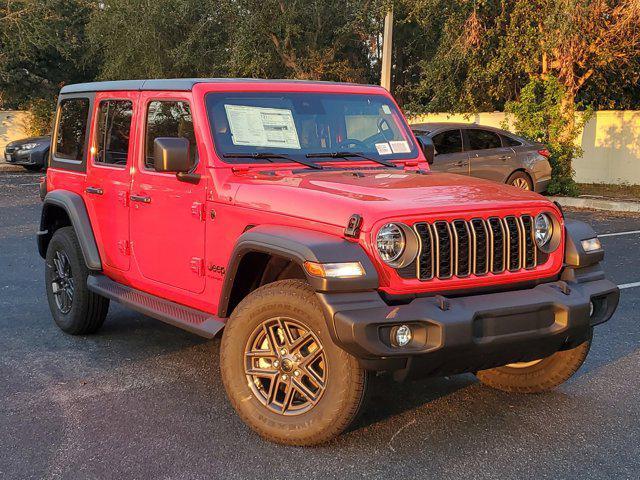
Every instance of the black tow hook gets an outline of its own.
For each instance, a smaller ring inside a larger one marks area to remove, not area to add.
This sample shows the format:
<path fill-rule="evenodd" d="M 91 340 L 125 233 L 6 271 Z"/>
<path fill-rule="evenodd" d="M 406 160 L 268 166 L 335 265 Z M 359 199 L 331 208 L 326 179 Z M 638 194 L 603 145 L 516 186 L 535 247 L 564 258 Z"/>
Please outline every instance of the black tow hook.
<path fill-rule="evenodd" d="M 434 298 L 437 301 L 439 309 L 443 311 L 446 311 L 450 309 L 450 303 L 444 296 L 440 295 L 435 295 Z"/>

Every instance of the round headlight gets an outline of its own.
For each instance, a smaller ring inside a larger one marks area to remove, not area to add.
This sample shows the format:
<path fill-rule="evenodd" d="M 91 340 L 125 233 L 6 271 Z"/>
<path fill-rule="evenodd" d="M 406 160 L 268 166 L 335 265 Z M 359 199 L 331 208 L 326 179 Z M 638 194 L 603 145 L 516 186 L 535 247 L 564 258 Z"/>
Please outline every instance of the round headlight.
<path fill-rule="evenodd" d="M 381 258 L 386 263 L 392 265 L 401 257 L 405 249 L 406 242 L 406 238 L 402 228 L 396 224 L 390 223 L 380 228 L 376 238 L 376 245 Z"/>
<path fill-rule="evenodd" d="M 551 219 L 548 214 L 541 213 L 536 216 L 535 221 L 535 239 L 538 247 L 541 248 L 548 244 L 552 237 L 553 231 L 553 224 Z"/>

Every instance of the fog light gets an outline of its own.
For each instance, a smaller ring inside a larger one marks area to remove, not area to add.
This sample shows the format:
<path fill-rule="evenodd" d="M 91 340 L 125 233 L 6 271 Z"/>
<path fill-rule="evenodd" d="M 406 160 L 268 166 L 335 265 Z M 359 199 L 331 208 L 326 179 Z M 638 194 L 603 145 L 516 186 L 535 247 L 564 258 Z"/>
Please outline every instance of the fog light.
<path fill-rule="evenodd" d="M 412 338 L 412 333 L 410 327 L 406 325 L 401 325 L 392 329 L 391 334 L 391 343 L 395 346 L 399 347 L 403 347 L 409 344 Z"/>
<path fill-rule="evenodd" d="M 602 249 L 602 246 L 600 241 L 597 237 L 595 238 L 588 239 L 586 240 L 582 240 L 581 243 L 583 250 L 587 253 L 595 251 Z"/>

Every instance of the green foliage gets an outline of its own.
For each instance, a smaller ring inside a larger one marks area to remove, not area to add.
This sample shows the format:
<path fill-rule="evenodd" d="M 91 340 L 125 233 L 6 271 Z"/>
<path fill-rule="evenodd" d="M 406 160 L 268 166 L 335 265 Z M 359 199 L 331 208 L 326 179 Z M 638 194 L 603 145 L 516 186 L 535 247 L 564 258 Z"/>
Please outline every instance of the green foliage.
<path fill-rule="evenodd" d="M 94 2 L 86 0 L 5 0 L 0 2 L 0 108 L 24 108 L 32 99 L 53 97 L 64 83 L 72 83 L 95 77 L 95 60 L 86 56 L 86 43 L 85 28 L 90 14 L 94 7 Z"/>
<path fill-rule="evenodd" d="M 56 104 L 56 97 L 48 97 L 46 98 L 36 98 L 30 101 L 27 107 L 32 116 L 29 128 L 29 134 L 33 136 L 39 136 L 51 134 L 52 130 Z"/>
<path fill-rule="evenodd" d="M 541 142 L 547 145 L 551 154 L 550 161 L 552 168 L 552 180 L 548 188 L 549 193 L 575 196 L 579 193 L 573 178 L 572 160 L 582 154 L 582 150 L 575 142 L 576 137 L 588 118 L 588 114 L 581 115 L 580 121 L 567 125 L 566 113 L 563 109 L 566 92 L 556 77 L 550 76 L 544 79 L 538 77 L 533 79 L 521 89 L 519 100 L 507 102 L 505 106 L 506 117 L 505 128 L 511 123 L 518 134 L 530 140 Z"/>

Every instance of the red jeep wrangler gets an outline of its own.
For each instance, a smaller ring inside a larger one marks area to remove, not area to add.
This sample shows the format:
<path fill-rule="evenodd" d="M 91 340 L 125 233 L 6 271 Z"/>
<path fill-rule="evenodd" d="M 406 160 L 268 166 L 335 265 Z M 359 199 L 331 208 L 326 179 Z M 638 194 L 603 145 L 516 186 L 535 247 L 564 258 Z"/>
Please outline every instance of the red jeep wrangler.
<path fill-rule="evenodd" d="M 565 219 L 559 207 L 537 194 L 478 179 L 428 172 L 434 155 L 433 145 L 417 143 L 392 97 L 381 87 L 333 83 L 214 79 L 182 79 L 90 83 L 66 86 L 60 93 L 38 238 L 39 253 L 46 259 L 46 287 L 52 316 L 63 332 L 86 335 L 100 329 L 111 300 L 207 338 L 223 330 L 220 365 L 227 394 L 241 418 L 264 438 L 285 444 L 309 445 L 327 441 L 344 430 L 360 410 L 370 372 L 390 371 L 398 380 L 416 376 L 473 372 L 486 385 L 510 392 L 541 392 L 565 382 L 586 359 L 594 326 L 610 319 L 620 295 L 599 266 L 604 253 L 594 231 L 585 224 Z"/>

